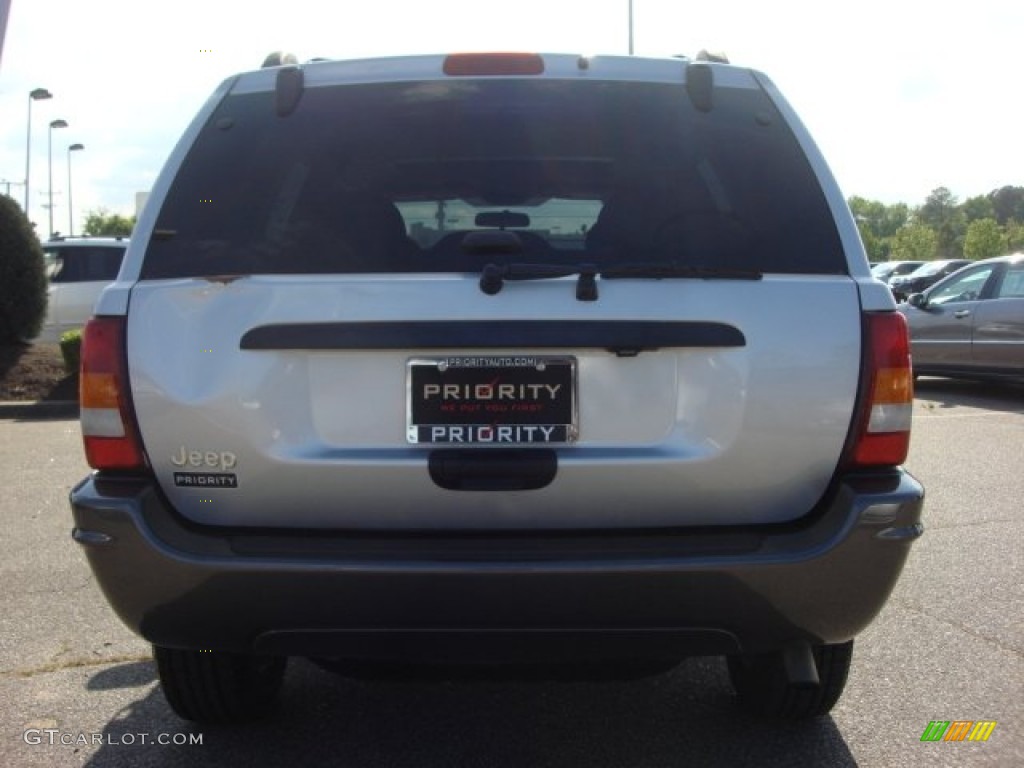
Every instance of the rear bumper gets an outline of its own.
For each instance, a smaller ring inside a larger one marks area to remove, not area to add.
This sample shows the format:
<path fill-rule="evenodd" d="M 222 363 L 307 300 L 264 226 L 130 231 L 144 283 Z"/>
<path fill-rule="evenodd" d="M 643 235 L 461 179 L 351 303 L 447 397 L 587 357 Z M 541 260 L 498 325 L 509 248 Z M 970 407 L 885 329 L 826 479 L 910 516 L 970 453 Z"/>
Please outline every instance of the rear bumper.
<path fill-rule="evenodd" d="M 249 532 L 202 529 L 184 523 L 169 508 L 151 481 L 90 476 L 71 491 L 75 539 L 83 546 L 101 589 L 125 625 L 151 642 L 169 647 L 378 659 L 463 660 L 598 658 L 609 656 L 713 654 L 775 650 L 795 641 L 835 643 L 854 637 L 877 615 L 895 584 L 914 540 L 921 535 L 922 487 L 904 470 L 845 478 L 807 524 L 763 529 L 571 534 L 397 535 Z"/>

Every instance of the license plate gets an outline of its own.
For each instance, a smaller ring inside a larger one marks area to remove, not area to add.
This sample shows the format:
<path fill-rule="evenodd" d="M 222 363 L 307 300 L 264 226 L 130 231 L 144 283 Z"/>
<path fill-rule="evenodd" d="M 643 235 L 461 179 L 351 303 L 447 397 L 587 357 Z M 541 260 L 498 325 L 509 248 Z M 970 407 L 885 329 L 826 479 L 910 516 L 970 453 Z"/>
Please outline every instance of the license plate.
<path fill-rule="evenodd" d="M 577 436 L 576 363 L 575 358 L 557 357 L 508 356 L 454 357 L 410 360 L 407 367 L 407 439 L 412 444 L 564 444 L 574 442 Z"/>

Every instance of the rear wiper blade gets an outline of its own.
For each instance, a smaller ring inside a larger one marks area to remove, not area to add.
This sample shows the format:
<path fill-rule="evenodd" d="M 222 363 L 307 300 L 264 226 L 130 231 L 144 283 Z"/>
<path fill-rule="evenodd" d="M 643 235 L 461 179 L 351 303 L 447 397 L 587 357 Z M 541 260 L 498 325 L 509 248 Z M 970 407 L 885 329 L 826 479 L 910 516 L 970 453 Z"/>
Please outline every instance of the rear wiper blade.
<path fill-rule="evenodd" d="M 757 270 L 689 265 L 671 261 L 660 261 L 613 265 L 600 270 L 601 277 L 605 279 L 626 278 L 644 278 L 663 279 L 667 278 L 702 279 L 761 280 L 764 274 Z"/>
<path fill-rule="evenodd" d="M 487 295 L 495 295 L 501 291 L 505 281 L 518 281 L 559 278 L 574 275 L 579 275 L 576 288 L 576 299 L 582 301 L 595 301 L 597 297 L 596 277 L 598 268 L 592 264 L 524 263 L 511 263 L 502 265 L 489 263 L 482 270 L 479 283 L 480 290 Z"/>
<path fill-rule="evenodd" d="M 479 283 L 480 290 L 487 295 L 495 295 L 501 291 L 506 281 L 518 281 L 559 278 L 574 275 L 580 275 L 576 287 L 576 299 L 582 301 L 595 301 L 598 297 L 596 277 L 600 275 L 603 279 L 634 278 L 669 279 L 761 280 L 764 273 L 755 270 L 688 265 L 670 261 L 630 263 L 600 267 L 594 264 L 525 263 L 487 264 L 481 272 Z"/>

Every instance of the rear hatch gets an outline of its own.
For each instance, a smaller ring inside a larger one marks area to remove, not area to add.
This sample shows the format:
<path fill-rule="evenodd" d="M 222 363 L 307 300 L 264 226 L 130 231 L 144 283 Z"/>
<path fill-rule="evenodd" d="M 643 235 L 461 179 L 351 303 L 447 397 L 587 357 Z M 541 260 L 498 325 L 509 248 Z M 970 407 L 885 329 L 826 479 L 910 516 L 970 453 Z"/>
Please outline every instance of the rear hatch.
<path fill-rule="evenodd" d="M 144 445 L 162 490 L 181 514 L 198 523 L 235 526 L 350 529 L 581 529 L 772 523 L 806 515 L 829 486 L 849 431 L 858 384 L 861 326 L 858 293 L 817 174 L 775 104 L 749 72 L 714 66 L 713 100 L 695 97 L 683 62 L 608 64 L 615 76 L 602 77 L 600 59 L 582 69 L 549 57 L 539 73 L 526 76 L 443 76 L 442 61 L 410 63 L 416 75 L 335 63 L 310 65 L 282 109 L 280 73 L 243 75 L 202 120 L 163 196 L 129 305 L 127 340 L 132 394 Z"/>

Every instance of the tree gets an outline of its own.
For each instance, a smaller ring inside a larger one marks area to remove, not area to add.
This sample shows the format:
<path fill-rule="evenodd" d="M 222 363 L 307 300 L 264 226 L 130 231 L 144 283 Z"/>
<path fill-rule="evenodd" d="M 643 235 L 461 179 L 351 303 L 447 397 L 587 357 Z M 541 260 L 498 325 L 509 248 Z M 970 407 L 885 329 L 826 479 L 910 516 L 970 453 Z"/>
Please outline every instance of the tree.
<path fill-rule="evenodd" d="M 0 344 L 16 344 L 37 336 L 44 320 L 47 301 L 47 283 L 41 246 L 28 219 L 14 200 L 6 195 L 0 195 Z"/>
<path fill-rule="evenodd" d="M 994 218 L 985 218 L 971 222 L 968 226 L 964 242 L 964 257 L 971 259 L 982 259 L 1000 255 L 1005 251 L 1005 238 L 1002 229 Z"/>
<path fill-rule="evenodd" d="M 1006 240 L 1006 247 L 1008 252 L 1017 252 L 1024 251 L 1024 223 L 1010 218 L 1005 224 L 1004 229 Z"/>
<path fill-rule="evenodd" d="M 917 221 L 936 229 L 951 218 L 955 212 L 958 204 L 958 200 L 947 187 L 938 187 L 931 192 L 926 199 L 924 204 L 917 209 L 916 214 Z"/>
<path fill-rule="evenodd" d="M 1014 186 L 1005 186 L 990 193 L 989 197 L 993 203 L 994 216 L 998 223 L 1005 226 L 1009 220 L 1013 219 L 1018 222 L 1024 221 L 1024 187 Z"/>
<path fill-rule="evenodd" d="M 982 258 L 985 254 L 1024 251 L 1024 187 L 1005 186 L 988 194 L 971 197 L 960 203 L 948 188 L 940 187 L 933 190 L 922 204 L 911 211 L 906 204 L 886 205 L 880 202 L 854 196 L 847 201 L 855 220 L 864 246 L 871 260 L 957 258 Z"/>
<path fill-rule="evenodd" d="M 977 196 L 968 199 L 960 206 L 968 225 L 975 221 L 983 219 L 995 219 L 995 209 L 991 196 Z"/>
<path fill-rule="evenodd" d="M 858 220 L 857 225 L 864 248 L 870 261 L 882 261 L 887 260 L 889 250 L 881 239 L 875 235 L 870 226 Z"/>
<path fill-rule="evenodd" d="M 909 216 L 909 209 L 904 203 L 888 206 L 883 203 L 854 196 L 849 199 L 848 203 L 853 214 L 870 259 L 876 261 L 885 260 L 890 257 L 893 237 L 900 228 L 907 224 Z"/>
<path fill-rule="evenodd" d="M 940 187 L 932 191 L 922 206 L 915 211 L 915 221 L 930 228 L 936 237 L 935 255 L 940 258 L 957 258 L 962 251 L 962 239 L 966 231 L 966 216 L 958 205 L 957 199 L 948 188 Z"/>
<path fill-rule="evenodd" d="M 929 227 L 921 224 L 910 224 L 901 228 L 894 236 L 891 259 L 896 260 L 930 260 L 935 258 L 936 254 L 938 239 L 935 232 Z"/>
<path fill-rule="evenodd" d="M 130 236 L 135 223 L 135 216 L 126 217 L 103 208 L 99 208 L 88 211 L 83 229 L 84 234 L 94 236 Z"/>

